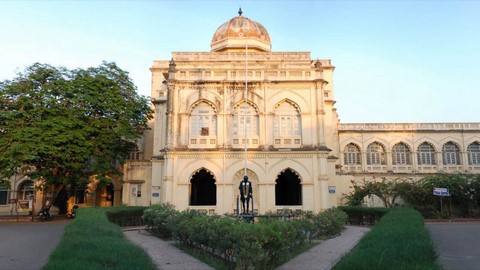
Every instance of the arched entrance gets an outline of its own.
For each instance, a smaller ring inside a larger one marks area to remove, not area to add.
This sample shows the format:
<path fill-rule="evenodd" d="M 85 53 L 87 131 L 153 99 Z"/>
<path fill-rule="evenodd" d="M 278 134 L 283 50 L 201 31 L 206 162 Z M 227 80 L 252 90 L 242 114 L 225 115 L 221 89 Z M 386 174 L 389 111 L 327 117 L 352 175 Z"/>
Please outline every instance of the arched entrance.
<path fill-rule="evenodd" d="M 205 169 L 201 169 L 193 175 L 190 181 L 190 206 L 207 205 L 216 205 L 216 188 L 215 179 L 213 175 Z"/>
<path fill-rule="evenodd" d="M 299 177 L 295 172 L 290 169 L 286 169 L 278 175 L 276 180 L 275 191 L 275 201 L 277 206 L 288 205 L 302 205 L 302 192 L 301 181 Z"/>

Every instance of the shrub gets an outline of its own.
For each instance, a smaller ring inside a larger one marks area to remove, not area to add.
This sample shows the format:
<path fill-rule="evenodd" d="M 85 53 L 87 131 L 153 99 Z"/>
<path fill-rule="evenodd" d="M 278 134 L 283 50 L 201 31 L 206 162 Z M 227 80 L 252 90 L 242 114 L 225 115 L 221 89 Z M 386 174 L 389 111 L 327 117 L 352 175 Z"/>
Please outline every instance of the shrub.
<path fill-rule="evenodd" d="M 178 213 L 174 208 L 173 204 L 157 204 L 159 205 L 154 205 L 150 207 L 143 212 L 142 219 L 143 222 L 153 233 L 163 237 L 171 237 L 171 232 L 168 226 L 167 219 L 172 216 Z"/>
<path fill-rule="evenodd" d="M 233 217 L 209 216 L 201 212 L 188 210 L 180 212 L 174 210 L 171 205 L 156 205 L 144 211 L 143 218 L 148 227 L 154 231 L 163 235 L 168 234 L 182 246 L 200 249 L 224 260 L 226 265 L 236 265 L 236 269 L 269 269 L 283 261 L 299 248 L 303 246 L 314 237 L 333 235 L 340 232 L 347 218 L 345 213 L 337 209 L 331 209 L 318 214 L 300 211 L 289 211 L 285 210 L 284 215 L 273 214 L 264 218 L 260 218 L 258 223 L 252 224 L 245 222 L 241 219 Z"/>

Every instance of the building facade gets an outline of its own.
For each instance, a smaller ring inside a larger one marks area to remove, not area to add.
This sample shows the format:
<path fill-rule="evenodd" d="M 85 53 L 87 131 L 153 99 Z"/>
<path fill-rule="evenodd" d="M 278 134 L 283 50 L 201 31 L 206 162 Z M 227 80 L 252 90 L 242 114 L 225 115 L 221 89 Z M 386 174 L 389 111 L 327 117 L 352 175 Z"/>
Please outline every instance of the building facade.
<path fill-rule="evenodd" d="M 154 118 L 150 123 L 150 129 L 130 152 L 130 159 L 125 165 L 123 179 L 116 179 L 108 186 L 97 185 L 93 180 L 85 190 L 76 191 L 71 203 L 102 206 L 125 204 L 130 205 L 149 205 L 159 203 L 172 203 L 178 210 L 193 209 L 217 214 L 232 213 L 237 209 L 240 183 L 246 174 L 253 185 L 253 207 L 258 214 L 288 208 L 317 212 L 341 204 L 343 195 L 350 191 L 351 182 L 377 177 L 418 179 L 436 173 L 480 173 L 480 123 L 340 123 L 335 107 L 333 73 L 335 68 L 329 59 L 319 60 L 311 56 L 309 52 L 273 52 L 270 37 L 264 26 L 240 14 L 221 25 L 213 35 L 210 52 L 173 52 L 171 59 L 154 61 L 151 70 L 152 78 L 151 95 Z M 47 193 L 38 195 L 34 190 L 34 182 L 17 174 L 8 183 L 0 182 L 0 214 L 28 214 L 34 206 L 38 208 L 53 194 Z"/>
<path fill-rule="evenodd" d="M 238 187 L 245 174 L 252 181 L 254 208 L 260 213 L 286 208 L 307 210 L 317 212 L 341 204 L 343 194 L 349 192 L 350 181 L 379 177 L 416 179 L 439 172 L 456 173 L 480 173 L 480 123 L 411 123 L 341 124 L 335 108 L 333 74 L 335 68 L 329 60 L 316 60 L 307 52 L 273 52 L 267 30 L 260 24 L 240 14 L 221 25 L 213 35 L 210 52 L 173 52 L 170 60 L 153 61 L 152 72 L 152 97 L 155 114 L 150 131 L 135 150 L 140 158 L 131 160 L 125 165 L 122 201 L 129 205 L 146 205 L 169 202 L 179 210 L 192 209 L 221 214 L 234 212 L 238 202 Z"/>

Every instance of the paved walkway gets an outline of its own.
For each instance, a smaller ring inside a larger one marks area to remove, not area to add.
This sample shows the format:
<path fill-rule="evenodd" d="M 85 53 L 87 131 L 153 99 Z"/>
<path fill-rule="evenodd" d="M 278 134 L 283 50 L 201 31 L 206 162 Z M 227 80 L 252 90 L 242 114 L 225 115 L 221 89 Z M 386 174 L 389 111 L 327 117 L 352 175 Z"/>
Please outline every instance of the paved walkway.
<path fill-rule="evenodd" d="M 431 237 L 438 255 L 438 263 L 446 270 L 475 270 L 480 269 L 480 222 L 438 222 L 436 223 L 426 223 L 426 227 L 429 229 Z"/>
<path fill-rule="evenodd" d="M 12 222 L 0 223 L 0 269 L 5 270 L 40 270 L 46 263 L 51 253 L 60 241 L 68 221 L 64 220 L 56 220 L 58 221 L 38 222 Z"/>
<path fill-rule="evenodd" d="M 341 235 L 331 239 L 323 241 L 318 245 L 303 253 L 278 268 L 284 270 L 296 269 L 301 270 L 313 269 L 320 270 L 327 270 L 332 268 L 344 254 L 348 253 L 358 242 L 369 229 L 364 227 L 347 226 Z M 175 247 L 170 243 L 151 235 L 142 228 L 133 228 L 124 230 L 124 233 L 129 240 L 134 243 L 145 249 L 147 253 L 151 256 L 158 268 L 163 270 L 206 269 L 214 269 L 209 266 L 195 258 L 194 258 Z"/>

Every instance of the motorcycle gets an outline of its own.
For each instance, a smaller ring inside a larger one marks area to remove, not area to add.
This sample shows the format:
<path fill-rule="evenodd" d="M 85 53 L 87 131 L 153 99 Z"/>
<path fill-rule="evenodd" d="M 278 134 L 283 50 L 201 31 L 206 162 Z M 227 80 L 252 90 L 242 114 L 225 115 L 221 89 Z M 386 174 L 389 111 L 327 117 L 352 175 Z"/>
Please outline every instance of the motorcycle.
<path fill-rule="evenodd" d="M 47 220 L 51 219 L 50 209 L 51 205 L 47 202 L 44 207 L 40 210 L 38 214 L 39 216 L 40 221 L 45 222 Z"/>
<path fill-rule="evenodd" d="M 68 219 L 72 219 L 75 218 L 78 207 L 77 205 L 74 205 L 69 213 L 67 213 L 67 217 Z"/>

